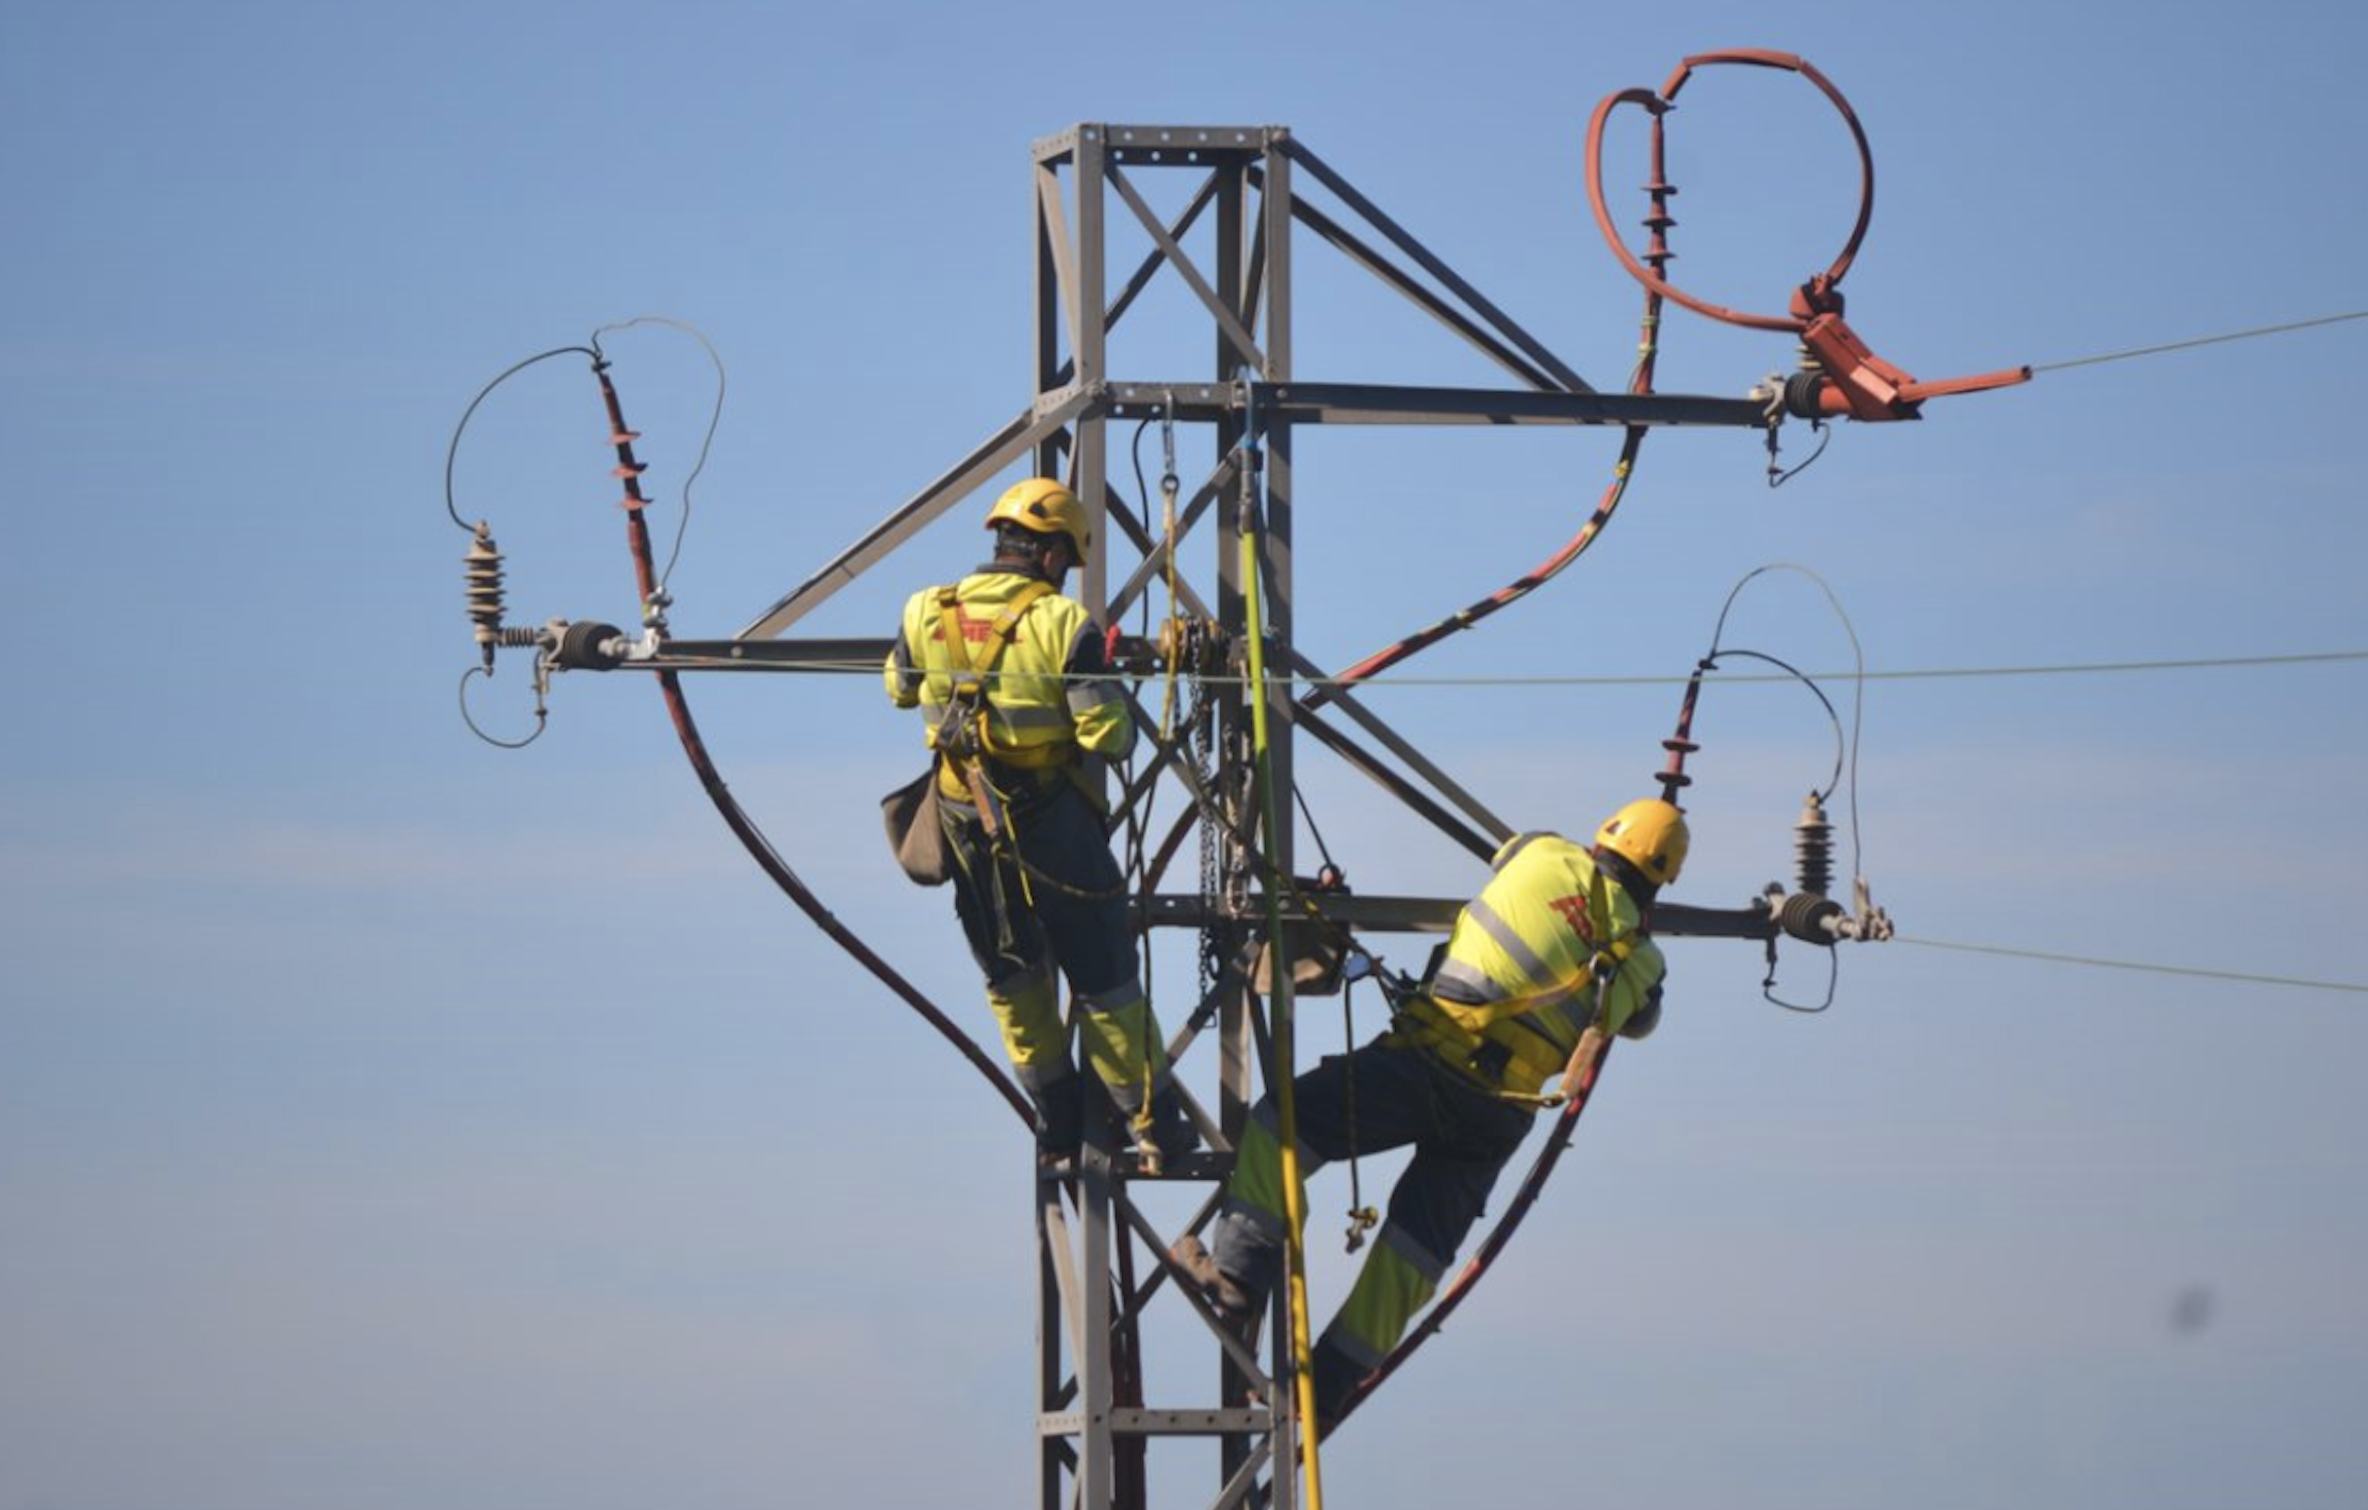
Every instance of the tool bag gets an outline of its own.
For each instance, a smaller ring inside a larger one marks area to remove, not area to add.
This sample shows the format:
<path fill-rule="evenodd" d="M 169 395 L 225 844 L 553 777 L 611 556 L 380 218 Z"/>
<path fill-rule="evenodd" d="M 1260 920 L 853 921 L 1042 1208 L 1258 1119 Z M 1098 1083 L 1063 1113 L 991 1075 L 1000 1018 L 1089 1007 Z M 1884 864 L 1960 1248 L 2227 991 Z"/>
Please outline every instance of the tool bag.
<path fill-rule="evenodd" d="M 933 887 L 945 884 L 951 877 L 951 864 L 940 820 L 937 773 L 934 761 L 919 777 L 881 798 L 880 806 L 889 845 L 903 871 L 915 884 Z"/>

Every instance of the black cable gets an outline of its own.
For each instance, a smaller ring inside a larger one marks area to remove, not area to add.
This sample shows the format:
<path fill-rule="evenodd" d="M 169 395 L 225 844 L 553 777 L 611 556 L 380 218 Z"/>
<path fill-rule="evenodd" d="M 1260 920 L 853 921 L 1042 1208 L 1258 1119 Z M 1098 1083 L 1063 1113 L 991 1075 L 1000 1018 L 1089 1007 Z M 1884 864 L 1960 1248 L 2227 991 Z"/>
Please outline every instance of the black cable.
<path fill-rule="evenodd" d="M 1863 856 L 1857 798 L 1857 756 L 1859 735 L 1863 727 L 1864 652 L 1851 621 L 1831 588 L 1815 571 L 1789 563 L 1774 563 L 1746 573 L 1729 592 L 1717 619 L 1710 651 L 1700 666 L 1705 671 L 1715 668 L 1722 656 L 1745 657 L 1773 665 L 1805 685 L 1823 706 L 1834 729 L 1837 745 L 1832 775 L 1826 787 L 1814 796 L 1821 808 L 1843 784 L 1846 767 L 1848 774 L 1848 824 L 1851 838 L 1853 879 L 1863 876 Z M 1784 569 L 1808 577 L 1825 595 L 1852 646 L 1855 661 L 1853 710 L 1848 728 L 1816 679 L 1777 657 L 1749 649 L 1722 649 L 1727 621 L 1745 586 L 1763 574 Z M 1832 1005 L 1838 990 L 1839 956 L 1828 948 L 1829 977 L 1823 999 L 1814 1006 L 1789 1001 L 1776 994 L 1776 951 L 1773 937 L 1768 945 L 1768 972 L 1762 983 L 1763 999 L 1786 1010 L 1810 1016 L 1825 1011 Z"/>
<path fill-rule="evenodd" d="M 1130 454 L 1137 487 L 1137 497 L 1144 527 L 1148 531 L 1151 521 L 1149 509 L 1149 490 L 1140 452 L 1142 440 L 1155 415 L 1147 414 L 1136 426 L 1130 446 Z M 1148 638 L 1150 629 L 1149 608 L 1150 594 L 1146 590 L 1140 601 L 1140 634 Z"/>
<path fill-rule="evenodd" d="M 448 512 L 456 526 L 467 532 L 474 532 L 475 527 L 462 518 L 457 508 L 454 487 L 457 454 L 462 437 L 475 411 L 490 394 L 514 375 L 533 365 L 561 355 L 577 354 L 599 361 L 601 356 L 595 347 L 567 346 L 546 351 L 519 361 L 488 382 L 471 401 L 456 425 L 449 445 L 445 473 L 445 499 Z"/>
<path fill-rule="evenodd" d="M 498 748 L 509 750 L 523 749 L 541 736 L 547 728 L 547 710 L 538 694 L 533 732 L 515 740 L 504 739 L 489 733 L 475 721 L 469 710 L 467 691 L 470 680 L 481 676 L 490 677 L 491 672 L 483 666 L 472 666 L 465 671 L 458 687 L 457 699 L 463 723 L 476 738 Z"/>
<path fill-rule="evenodd" d="M 1781 487 L 1806 470 L 1823 455 L 1835 431 L 1821 419 L 1811 419 L 1812 434 L 1819 436 L 1817 446 L 1807 458 L 1788 469 L 1780 469 L 1777 456 L 1777 431 L 1772 422 L 1769 430 L 1767 484 L 1771 490 Z"/>
<path fill-rule="evenodd" d="M 484 385 L 474 396 L 455 425 L 448 447 L 444 483 L 445 504 L 455 526 L 475 536 L 479 527 L 469 524 L 458 511 L 455 484 L 458 450 L 473 415 L 487 397 L 516 374 L 543 361 L 563 355 L 583 355 L 597 363 L 601 358 L 593 347 L 568 346 L 550 349 L 516 362 Z M 516 750 L 532 743 L 547 729 L 547 712 L 538 686 L 534 732 L 515 740 L 506 740 L 488 733 L 471 715 L 467 695 L 469 683 L 475 676 L 491 674 L 490 661 L 484 666 L 469 669 L 458 684 L 456 696 L 464 726 L 477 738 L 499 748 Z M 498 587 L 499 557 L 494 558 L 495 581 Z"/>
<path fill-rule="evenodd" d="M 1714 669 L 1721 658 L 1738 657 L 1761 661 L 1774 666 L 1794 677 L 1815 696 L 1824 708 L 1833 727 L 1837 743 L 1832 774 L 1826 786 L 1816 793 L 1821 803 L 1831 798 L 1842 782 L 1847 749 L 1847 734 L 1842 720 L 1830 699 L 1812 677 L 1772 655 L 1749 649 L 1730 649 L 1716 652 L 1706 658 L 1706 665 Z"/>
<path fill-rule="evenodd" d="M 1847 816 L 1851 839 L 1853 876 L 1864 875 L 1857 777 L 1859 744 L 1863 732 L 1865 684 L 1868 678 L 1863 647 L 1853 624 L 1831 586 L 1814 570 L 1794 563 L 1776 562 L 1753 569 L 1735 584 L 1722 607 L 1713 636 L 1712 657 L 1717 655 L 1728 616 L 1745 586 L 1760 576 L 1781 570 L 1804 576 L 1822 592 L 1853 650 L 1853 693 L 1847 745 L 1848 789 Z M 1832 705 L 1812 678 L 1794 668 L 1783 665 L 1784 670 L 1808 684 L 1833 715 Z"/>
<path fill-rule="evenodd" d="M 1828 980 L 1823 999 L 1813 1006 L 1787 1001 L 1775 993 L 1774 953 L 1771 940 L 1769 975 L 1763 980 L 1763 999 L 1787 1011 L 1802 1015 L 1817 1015 L 1830 1009 L 1838 991 L 1839 960 L 1838 951 L 1829 947 L 1826 951 L 1829 968 Z"/>

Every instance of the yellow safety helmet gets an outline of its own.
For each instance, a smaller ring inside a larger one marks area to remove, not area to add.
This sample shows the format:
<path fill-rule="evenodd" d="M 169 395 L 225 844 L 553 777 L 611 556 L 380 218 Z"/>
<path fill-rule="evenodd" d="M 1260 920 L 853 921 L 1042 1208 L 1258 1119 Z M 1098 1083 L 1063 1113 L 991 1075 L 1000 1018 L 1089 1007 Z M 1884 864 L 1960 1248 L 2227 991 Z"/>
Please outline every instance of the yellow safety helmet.
<path fill-rule="evenodd" d="M 984 521 L 989 529 L 1008 521 L 1039 534 L 1065 533 L 1073 543 L 1078 565 L 1087 561 L 1092 535 L 1082 501 L 1068 488 L 1055 479 L 1036 477 L 1021 482 L 1004 491 Z"/>
<path fill-rule="evenodd" d="M 1604 821 L 1596 836 L 1596 845 L 1623 857 L 1657 888 L 1676 880 L 1688 853 L 1691 836 L 1681 810 L 1666 800 L 1656 798 L 1633 801 Z"/>

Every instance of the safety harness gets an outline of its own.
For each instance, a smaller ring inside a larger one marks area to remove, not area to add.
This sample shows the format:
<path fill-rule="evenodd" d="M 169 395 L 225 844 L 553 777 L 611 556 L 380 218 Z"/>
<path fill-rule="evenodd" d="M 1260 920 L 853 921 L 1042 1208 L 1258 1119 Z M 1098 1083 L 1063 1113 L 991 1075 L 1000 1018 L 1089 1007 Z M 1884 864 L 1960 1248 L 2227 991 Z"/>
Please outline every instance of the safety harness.
<path fill-rule="evenodd" d="M 1533 1011 L 1574 994 L 1559 983 L 1540 984 L 1537 989 L 1488 1003 L 1489 1020 L 1475 1022 L 1471 1005 L 1440 996 L 1435 988 L 1444 945 L 1418 988 L 1393 1002 L 1393 1030 L 1404 1040 L 1427 1049 L 1452 1070 L 1495 1097 L 1527 1106 L 1559 1106 L 1566 1092 L 1542 1094 L 1510 1088 L 1506 1082 L 1517 1064 L 1537 1085 L 1573 1070 L 1574 1048 L 1565 1046 L 1528 1018 Z M 1613 982 L 1636 948 L 1635 932 L 1614 934 L 1608 879 L 1597 869 L 1589 882 L 1588 911 L 1591 936 L 1600 939 L 1590 962 L 1592 1009 L 1580 1029 L 1602 1028 L 1608 993 Z"/>
<path fill-rule="evenodd" d="M 990 622 L 976 656 L 969 650 L 957 586 L 940 587 L 935 594 L 948 662 L 949 696 L 929 741 L 942 759 L 938 790 L 956 800 L 967 800 L 975 809 L 993 852 L 1016 867 L 1023 894 L 1032 903 L 1038 882 L 1077 900 L 1101 901 L 1124 895 L 1126 882 L 1106 890 L 1082 888 L 1033 864 L 1020 850 L 1013 812 L 989 773 L 988 763 L 1033 774 L 1041 786 L 1066 779 L 1098 813 L 1107 811 L 1103 795 L 1076 758 L 1077 743 L 1073 736 L 1020 745 L 996 737 L 986 689 L 1028 610 L 1055 590 L 1040 578 L 1023 584 Z"/>
<path fill-rule="evenodd" d="M 970 654 L 956 585 L 937 590 L 942 639 L 949 664 L 949 697 L 930 741 L 959 785 L 951 788 L 941 776 L 941 790 L 950 796 L 966 796 L 974 805 L 990 838 L 1000 844 L 1009 826 L 983 764 L 987 758 L 1018 769 L 1045 770 L 1069 760 L 1074 747 L 1072 740 L 1022 746 L 998 740 L 992 727 L 987 689 L 991 676 L 1030 608 L 1053 591 L 1050 584 L 1036 579 L 1023 585 L 990 622 L 978 656 Z"/>

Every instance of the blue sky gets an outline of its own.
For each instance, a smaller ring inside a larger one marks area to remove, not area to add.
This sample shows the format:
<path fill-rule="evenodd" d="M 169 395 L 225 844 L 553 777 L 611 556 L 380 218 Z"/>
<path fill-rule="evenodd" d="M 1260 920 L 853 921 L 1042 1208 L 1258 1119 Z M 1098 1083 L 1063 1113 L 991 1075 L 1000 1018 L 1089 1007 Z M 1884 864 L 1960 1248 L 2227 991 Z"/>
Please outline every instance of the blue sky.
<path fill-rule="evenodd" d="M 731 633 L 1027 403 L 1030 143 L 1079 121 L 1284 125 L 1602 387 L 1623 379 L 1640 302 L 1586 213 L 1579 149 L 1595 101 L 1717 47 L 1797 52 L 1847 91 L 1874 141 L 1879 190 L 1849 314 L 1878 352 L 1923 378 L 2082 358 L 2364 309 L 2362 21 L 2315 6 L 1898 9 L 1860 18 L 1713 5 L 1618 13 L 1485 1 L 1046 13 L 914 4 L 802 17 L 765 5 L 33 7 L 0 50 L 0 181 L 12 206 L 0 379 L 17 630 L 0 802 L 0 1510 L 1001 1503 L 1029 1492 L 1032 1249 L 1020 1134 L 968 1069 L 772 893 L 706 808 L 643 681 L 563 679 L 544 739 L 506 754 L 469 736 L 454 691 L 471 659 L 442 468 L 461 409 L 510 362 L 646 313 L 694 322 L 723 353 L 730 393 L 673 583 L 679 632 Z M 2362 662 L 1870 682 L 1857 775 L 1865 871 L 1906 938 L 1848 954 L 1823 1017 L 1766 1005 L 1755 949 L 1678 941 L 1667 1024 L 1614 1062 L 1576 1153 L 1488 1287 L 1326 1454 L 1328 1497 L 1350 1507 L 1580 1491 L 1631 1506 L 2356 1504 L 2367 1482 L 2368 1316 L 2361 995 L 1938 949 L 1946 943 L 2361 985 L 2364 699 Z M 2368 475 L 2356 434 L 2364 322 L 2045 373 L 2026 388 L 1935 403 L 1921 425 L 1842 427 L 1816 466 L 1773 493 L 1752 435 L 1658 434 L 1604 542 L 1543 594 L 1421 661 L 1375 702 L 1520 826 L 1585 827 L 1657 769 L 1677 691 L 1554 679 L 1682 675 L 1747 572 L 1793 561 L 1829 583 L 1878 672 L 2294 656 L 2368 649 Z M 1608 434 L 1302 436 L 1300 642 L 1341 664 L 1493 587 L 1557 546 L 1603 487 Z M 818 892 L 961 1020 L 986 1030 L 946 906 L 888 870 L 869 800 L 915 763 L 915 731 L 862 683 L 753 678 L 691 687 L 727 777 Z M 1729 70 L 1696 78 L 1672 124 L 1681 280 L 1720 302 L 1767 310 L 1835 252 L 1853 209 L 1847 141 L 1798 81 Z M 509 551 L 512 619 L 631 618 L 631 585 L 592 385 L 555 361 L 503 388 L 463 443 L 460 501 Z M 1791 817 L 1832 756 L 1823 715 L 1797 689 L 1732 685 L 1705 697 L 1687 901 L 1733 906 L 1788 869 Z M 1483 381 L 1458 350 L 1311 253 L 1299 266 L 1301 377 Z M 606 337 L 669 530 L 714 394 L 697 344 L 655 324 Z M 1478 867 L 1312 758 L 1304 775 L 1325 838 L 1361 890 L 1465 893 Z M 1813 583 L 1778 572 L 1744 590 L 1727 640 L 1830 674 L 1851 647 Z M 1670 315 L 1660 387 L 1730 395 L 1789 362 L 1785 342 Z M 968 517 L 931 531 L 804 627 L 879 635 L 901 594 L 974 559 Z M 1341 1293 L 1337 1171 L 1312 1192 L 1319 1305 Z M 531 720 L 523 665 L 507 663 L 470 706 L 504 733 Z M 1820 991 L 1823 961 L 1788 952 L 1785 991 Z"/>

